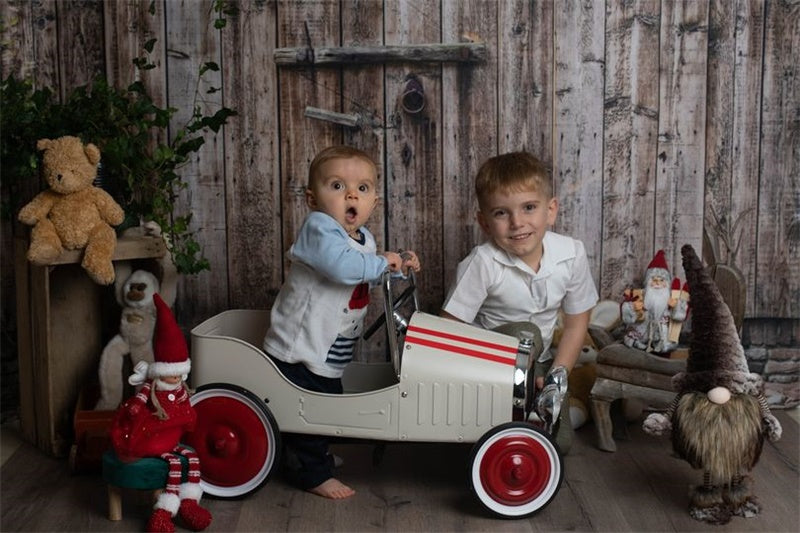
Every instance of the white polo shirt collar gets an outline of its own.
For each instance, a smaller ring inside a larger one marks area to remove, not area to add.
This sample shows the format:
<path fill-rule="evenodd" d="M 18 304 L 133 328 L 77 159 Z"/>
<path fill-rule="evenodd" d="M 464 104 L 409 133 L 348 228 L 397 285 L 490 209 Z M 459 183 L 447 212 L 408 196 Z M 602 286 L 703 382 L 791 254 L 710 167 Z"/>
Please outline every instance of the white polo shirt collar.
<path fill-rule="evenodd" d="M 490 241 L 492 252 L 492 258 L 501 264 L 521 270 L 536 280 L 544 279 L 550 276 L 554 271 L 557 264 L 575 257 L 574 249 L 570 250 L 551 245 L 553 239 L 551 231 L 547 231 L 543 239 L 543 246 L 544 250 L 540 264 L 540 268 L 538 272 L 534 272 L 531 267 L 517 256 L 511 254 L 496 245 L 494 241 Z"/>

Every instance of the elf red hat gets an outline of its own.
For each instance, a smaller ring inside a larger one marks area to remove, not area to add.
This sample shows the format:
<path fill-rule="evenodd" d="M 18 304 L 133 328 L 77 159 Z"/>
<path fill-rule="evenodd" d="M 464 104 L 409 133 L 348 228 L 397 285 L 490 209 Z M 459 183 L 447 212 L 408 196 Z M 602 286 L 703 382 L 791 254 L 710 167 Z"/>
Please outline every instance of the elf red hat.
<path fill-rule="evenodd" d="M 186 341 L 170 309 L 157 292 L 153 297 L 156 308 L 156 322 L 155 335 L 153 343 L 154 361 L 148 368 L 148 376 L 152 378 L 172 376 L 182 376 L 186 379 L 191 367 Z"/>

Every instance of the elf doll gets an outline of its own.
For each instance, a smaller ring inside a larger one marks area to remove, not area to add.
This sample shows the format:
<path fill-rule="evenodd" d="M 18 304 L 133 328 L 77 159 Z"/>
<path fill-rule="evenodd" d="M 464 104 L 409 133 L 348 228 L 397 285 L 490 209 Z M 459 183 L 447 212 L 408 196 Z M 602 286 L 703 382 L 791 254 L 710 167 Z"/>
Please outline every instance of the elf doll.
<path fill-rule="evenodd" d="M 141 387 L 135 395 L 122 404 L 116 413 L 111 430 L 111 441 L 118 458 L 123 461 L 131 461 L 146 457 L 159 457 L 168 462 L 169 472 L 165 490 L 159 496 L 147 525 L 148 533 L 176 531 L 172 520 L 177 514 L 190 529 L 197 531 L 205 529 L 212 520 L 210 512 L 198 504 L 202 494 L 199 458 L 194 451 L 179 443 L 183 434 L 194 429 L 196 414 L 189 400 L 189 392 L 185 384 L 191 365 L 185 340 L 170 309 L 159 295 L 155 294 L 153 298 L 156 308 L 156 329 L 153 343 L 154 361 L 151 365 L 143 361 L 137 364 L 129 380 L 132 385 Z M 189 469 L 187 482 L 182 483 L 181 455 L 188 459 Z"/>

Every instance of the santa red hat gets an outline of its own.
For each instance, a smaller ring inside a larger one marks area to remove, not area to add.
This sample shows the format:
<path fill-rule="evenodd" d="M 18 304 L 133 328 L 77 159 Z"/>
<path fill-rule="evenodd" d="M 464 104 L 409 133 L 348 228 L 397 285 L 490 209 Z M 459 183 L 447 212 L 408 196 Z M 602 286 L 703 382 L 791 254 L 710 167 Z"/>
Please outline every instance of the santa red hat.
<path fill-rule="evenodd" d="M 185 380 L 190 371 L 191 363 L 185 338 L 176 321 L 170 309 L 158 293 L 152 297 L 156 307 L 156 322 L 155 335 L 153 343 L 154 361 L 148 368 L 148 377 L 154 378 L 172 376 L 182 376 Z"/>
<path fill-rule="evenodd" d="M 655 276 L 659 276 L 664 280 L 669 280 L 671 276 L 667 264 L 664 249 L 657 251 L 647 268 L 645 276 L 645 281 L 649 283 L 650 279 Z"/>
<path fill-rule="evenodd" d="M 684 392 L 691 391 L 705 393 L 716 387 L 725 387 L 733 393 L 756 395 L 761 392 L 762 380 L 760 375 L 750 372 L 742 345 L 731 313 L 710 273 L 703 265 L 692 246 L 684 245 L 681 250 L 684 268 L 692 294 L 692 334 L 686 371 L 675 375 L 673 379 L 673 384 L 677 390 Z"/>

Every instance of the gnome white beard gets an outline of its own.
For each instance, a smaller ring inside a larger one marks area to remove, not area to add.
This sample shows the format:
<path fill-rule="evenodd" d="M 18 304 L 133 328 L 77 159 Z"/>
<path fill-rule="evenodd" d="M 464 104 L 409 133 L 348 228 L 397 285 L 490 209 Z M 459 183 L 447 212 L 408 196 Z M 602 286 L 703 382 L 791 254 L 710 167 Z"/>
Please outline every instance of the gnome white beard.
<path fill-rule="evenodd" d="M 668 309 L 668 301 L 670 297 L 670 289 L 667 287 L 656 287 L 648 286 L 645 291 L 644 296 L 644 306 L 647 311 L 649 319 L 658 322 Z"/>

